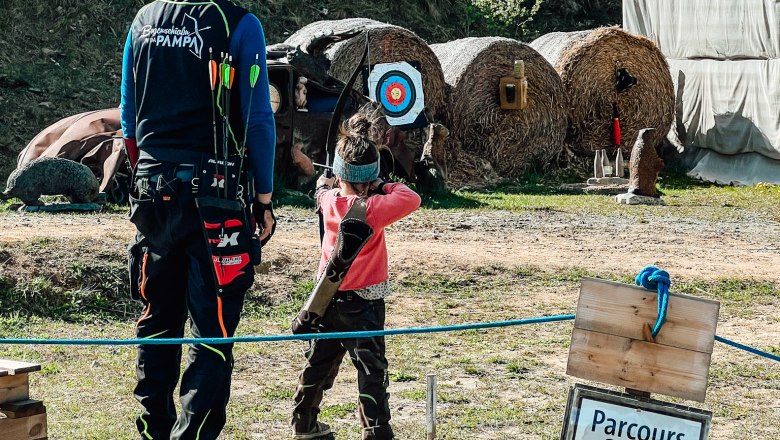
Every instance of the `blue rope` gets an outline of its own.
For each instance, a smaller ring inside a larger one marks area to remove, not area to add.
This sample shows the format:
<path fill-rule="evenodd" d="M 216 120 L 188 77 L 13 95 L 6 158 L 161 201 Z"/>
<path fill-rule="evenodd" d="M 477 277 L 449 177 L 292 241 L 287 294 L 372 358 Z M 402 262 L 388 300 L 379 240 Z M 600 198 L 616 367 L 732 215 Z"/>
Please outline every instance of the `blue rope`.
<path fill-rule="evenodd" d="M 381 337 L 395 335 L 435 333 L 486 329 L 574 320 L 574 314 L 482 323 L 414 328 L 408 328 L 374 331 L 320 333 L 296 335 L 276 335 L 254 336 L 223 338 L 172 338 L 115 340 L 109 339 L 46 339 L 0 338 L 0 345 L 65 345 L 98 346 L 149 345 L 166 345 L 199 344 L 215 345 L 231 343 L 272 342 L 280 342 L 284 341 Z M 715 335 L 715 340 L 750 353 L 772 360 L 780 362 L 780 357 L 767 352 L 738 343 Z"/>
<path fill-rule="evenodd" d="M 294 335 L 273 335 L 219 338 L 170 338 L 113 340 L 105 339 L 32 339 L 15 338 L 0 339 L 0 344 L 51 345 L 164 345 L 199 344 L 216 345 L 234 343 L 261 342 L 277 342 L 297 340 L 314 340 L 383 337 L 393 335 L 418 334 L 461 331 L 496 328 L 572 320 L 576 317 L 572 314 L 535 318 L 444 326 L 393 329 L 387 330 L 347 332 L 318 333 Z"/>
<path fill-rule="evenodd" d="M 780 356 L 775 355 L 752 347 L 744 345 L 716 335 L 715 340 L 722 343 L 747 352 L 753 354 L 772 360 L 780 362 Z"/>
<path fill-rule="evenodd" d="M 654 339 L 657 336 L 666 320 L 669 296 L 669 288 L 671 284 L 670 275 L 665 271 L 653 266 L 647 266 L 641 270 L 634 280 L 636 284 L 650 290 L 658 291 L 658 306 L 657 319 L 651 333 Z"/>

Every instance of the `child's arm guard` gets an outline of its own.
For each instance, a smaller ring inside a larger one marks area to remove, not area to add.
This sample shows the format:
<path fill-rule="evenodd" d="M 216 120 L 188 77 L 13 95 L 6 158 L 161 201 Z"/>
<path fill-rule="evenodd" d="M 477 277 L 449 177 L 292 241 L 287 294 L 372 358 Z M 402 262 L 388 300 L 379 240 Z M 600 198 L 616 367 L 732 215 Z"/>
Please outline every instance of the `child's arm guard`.
<path fill-rule="evenodd" d="M 366 209 L 365 200 L 357 199 L 340 224 L 336 242 L 332 253 L 316 285 L 309 296 L 307 301 L 292 323 L 291 328 L 293 334 L 311 333 L 316 331 L 322 318 L 327 310 L 329 303 L 336 293 L 355 259 L 373 234 L 373 229 L 366 222 Z"/>

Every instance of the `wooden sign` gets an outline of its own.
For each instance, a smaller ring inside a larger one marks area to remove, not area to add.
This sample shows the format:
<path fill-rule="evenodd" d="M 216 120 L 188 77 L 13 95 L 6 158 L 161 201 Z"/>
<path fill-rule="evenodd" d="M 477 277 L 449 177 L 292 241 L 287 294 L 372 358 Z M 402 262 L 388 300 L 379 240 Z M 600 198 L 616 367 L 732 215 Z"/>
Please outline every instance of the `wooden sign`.
<path fill-rule="evenodd" d="M 704 440 L 708 438 L 712 415 L 709 411 L 700 410 L 651 399 L 638 399 L 634 396 L 577 384 L 572 389 L 569 396 L 561 439 L 566 440 L 651 440 Z"/>
<path fill-rule="evenodd" d="M 566 374 L 580 378 L 651 393 L 657 393 L 701 402 L 705 400 L 708 377 L 720 305 L 717 301 L 670 293 L 666 322 L 654 342 L 645 340 L 643 330 L 645 323 L 653 326 L 657 317 L 657 293 L 640 287 L 589 278 L 583 278 L 572 338 Z"/>

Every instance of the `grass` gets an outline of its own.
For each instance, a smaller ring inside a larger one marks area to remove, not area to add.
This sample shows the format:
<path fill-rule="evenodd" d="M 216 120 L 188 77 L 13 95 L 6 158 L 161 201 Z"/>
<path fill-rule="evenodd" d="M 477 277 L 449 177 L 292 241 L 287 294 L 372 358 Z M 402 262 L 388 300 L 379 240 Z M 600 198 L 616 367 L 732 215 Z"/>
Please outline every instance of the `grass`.
<path fill-rule="evenodd" d="M 578 174 L 565 170 L 560 170 L 546 177 L 532 172 L 511 181 L 481 189 L 457 189 L 436 198 L 423 197 L 423 208 L 433 210 L 462 210 L 528 212 L 549 211 L 581 215 L 627 217 L 645 223 L 656 217 L 672 217 L 691 220 L 724 221 L 731 222 L 746 220 L 780 222 L 780 215 L 776 209 L 780 200 L 780 186 L 763 184 L 752 187 L 734 187 L 717 185 L 692 179 L 676 169 L 662 175 L 658 188 L 667 206 L 631 206 L 617 205 L 610 196 L 591 194 L 578 194 L 560 187 L 566 183 L 579 182 L 583 180 Z M 280 189 L 275 196 L 277 204 L 298 209 L 310 209 L 315 205 L 309 196 L 293 190 Z"/>
<path fill-rule="evenodd" d="M 421 438 L 424 431 L 425 374 L 435 371 L 439 380 L 439 427 L 442 438 L 461 439 L 557 438 L 569 386 L 576 381 L 566 376 L 561 363 L 567 356 L 571 326 L 569 322 L 491 330 L 387 338 L 392 413 L 399 438 Z M 92 240 L 38 237 L 0 248 L 0 337 L 83 338 L 132 338 L 133 322 L 141 306 L 118 293 L 127 291 L 124 246 L 115 236 Z M 395 295 L 388 300 L 388 327 L 423 326 L 509 319 L 574 312 L 579 283 L 583 275 L 630 283 L 635 274 L 597 271 L 584 267 L 569 267 L 553 270 L 538 266 L 493 264 L 471 267 L 414 267 L 394 283 Z M 0 357 L 42 362 L 45 370 L 32 376 L 32 397 L 44 400 L 49 411 L 50 438 L 65 439 L 104 438 L 135 439 L 132 422 L 139 407 L 133 399 L 135 348 L 126 347 L 0 346 Z M 777 187 L 721 188 L 665 178 L 667 207 L 628 210 L 615 206 L 607 196 L 578 196 L 556 193 L 556 183 L 531 181 L 483 191 L 459 191 L 456 197 L 474 202 L 474 206 L 426 206 L 430 210 L 447 209 L 454 213 L 559 210 L 568 214 L 652 220 L 663 215 L 712 222 L 734 221 L 732 216 L 759 221 L 776 221 Z M 244 344 L 235 347 L 236 369 L 225 439 L 286 438 L 292 396 L 303 359 L 304 343 Z M 774 400 L 780 389 L 779 366 L 716 344 L 708 400 L 701 406 L 715 411 L 714 439 L 776 438 L 780 431 L 764 421 L 775 418 Z M 258 283 L 246 303 L 239 334 L 274 334 L 288 331 L 290 321 L 314 285 L 309 273 L 291 256 L 282 255 L 262 269 L 277 281 Z M 725 277 L 675 281 L 672 291 L 721 300 L 721 321 L 732 326 L 757 318 L 770 325 L 780 323 L 772 311 L 780 301 L 780 285 L 772 281 Z M 355 369 L 346 361 L 333 390 L 326 396 L 322 418 L 337 429 L 339 440 L 360 438 L 355 417 L 357 396 Z M 286 194 L 294 200 L 278 211 L 284 221 L 313 217 L 304 200 L 294 201 L 298 195 Z M 761 348 L 777 352 L 780 347 L 769 339 Z M 123 212 L 100 214 L 117 219 Z M 706 205 L 689 208 L 683 204 Z"/>
<path fill-rule="evenodd" d="M 389 338 L 387 342 L 391 373 L 391 402 L 399 438 L 417 438 L 424 429 L 423 407 L 426 372 L 436 372 L 439 379 L 439 431 L 443 438 L 462 439 L 489 438 L 557 438 L 569 385 L 575 381 L 564 374 L 557 360 L 564 359 L 568 349 L 570 322 L 538 326 Z M 396 284 L 397 293 L 389 301 L 389 319 L 405 314 L 417 325 L 537 316 L 551 309 L 574 310 L 579 280 L 583 274 L 625 281 L 633 274 L 593 273 L 581 268 L 552 272 L 533 267 L 488 266 L 466 273 L 446 270 L 428 278 L 422 272 Z M 43 362 L 43 372 L 32 375 L 32 395 L 47 402 L 51 438 L 64 439 L 102 438 L 133 439 L 132 421 L 138 407 L 132 399 L 134 348 L 122 347 L 0 346 L 0 357 Z M 272 438 L 285 438 L 297 371 L 303 361 L 299 343 L 238 345 L 235 351 L 237 363 L 226 436 L 232 439 L 255 438 L 252 433 L 264 433 Z M 715 425 L 739 423 L 729 438 L 749 438 L 751 426 L 772 418 L 772 397 L 780 390 L 780 370 L 777 365 L 744 355 L 724 357 L 722 351 L 715 354 L 710 381 L 711 392 L 705 407 L 715 409 Z M 9 301 L 18 287 L 41 283 L 54 296 L 73 291 L 73 287 L 92 281 L 90 272 L 77 263 L 64 265 L 71 278 L 62 286 L 48 284 L 37 277 L 1 289 L 0 337 L 73 337 L 126 338 L 132 336 L 132 318 L 97 310 L 83 319 L 74 320 L 71 313 L 47 313 Z M 778 299 L 778 286 L 764 282 L 728 279 L 720 280 L 695 280 L 677 285 L 682 292 L 705 290 L 707 297 L 722 298 L 726 316 L 737 316 Z M 357 394 L 354 369 L 346 361 L 333 394 L 326 397 L 321 417 L 339 431 L 338 439 L 355 439 L 360 436 L 355 418 Z M 291 297 L 283 300 L 262 299 L 249 307 L 238 333 L 266 329 L 270 334 L 293 315 L 312 283 L 300 281 Z M 764 423 L 755 438 L 771 438 L 780 432 Z M 433 291 L 452 296 L 446 301 L 430 299 Z M 741 398 L 718 390 L 742 390 Z M 422 300 L 430 307 L 408 307 Z M 531 296 L 528 300 L 516 301 L 519 293 Z"/>
<path fill-rule="evenodd" d="M 568 190 L 560 190 L 560 185 L 573 179 L 565 174 L 547 180 L 531 174 L 512 182 L 479 190 L 457 190 L 437 199 L 425 199 L 424 207 L 430 209 L 460 209 L 499 210 L 515 212 L 553 211 L 581 215 L 612 216 L 627 217 L 638 220 L 645 220 L 660 216 L 668 216 L 680 218 L 732 222 L 745 219 L 759 221 L 780 222 L 777 206 L 780 201 L 780 186 L 730 187 L 711 184 L 694 180 L 675 172 L 664 175 L 659 187 L 667 206 L 631 206 L 617 205 L 610 196 L 573 194 Z"/>
<path fill-rule="evenodd" d="M 393 416 L 399 438 L 423 438 L 424 374 L 435 371 L 439 377 L 440 435 L 448 439 L 557 438 L 570 379 L 564 373 L 559 361 L 567 355 L 571 324 L 560 323 L 540 326 L 388 338 Z M 44 127 L 67 115 L 118 105 L 121 50 L 132 15 L 145 2 L 138 0 L 57 1 L 53 2 L 10 0 L 0 16 L 0 75 L 29 82 L 29 86 L 0 91 L 0 176 L 8 175 L 21 148 Z M 12 246 L 0 244 L 0 337 L 83 338 L 130 338 L 140 305 L 118 292 L 127 292 L 123 245 L 114 236 L 84 241 L 37 237 Z M 700 183 L 673 173 L 664 174 L 661 186 L 666 207 L 618 207 L 608 196 L 574 195 L 558 187 L 575 179 L 560 173 L 549 178 L 531 174 L 493 188 L 456 190 L 446 197 L 424 201 L 426 210 L 442 210 L 544 213 L 553 211 L 578 216 L 595 216 L 649 223 L 661 216 L 689 221 L 779 223 L 780 187 L 731 188 Z M 397 319 L 414 326 L 516 318 L 573 311 L 580 277 L 594 276 L 626 282 L 634 276 L 627 273 L 599 273 L 577 266 L 552 273 L 536 266 L 486 266 L 467 271 L 457 268 L 431 270 L 425 267 L 396 283 L 397 294 L 389 300 L 389 326 L 399 326 Z M 135 348 L 128 347 L 1 346 L 0 357 L 42 362 L 44 370 L 31 376 L 31 396 L 46 401 L 51 439 L 135 439 L 133 419 L 139 407 L 133 399 Z M 235 351 L 237 365 L 225 439 L 285 438 L 303 343 L 238 345 Z M 780 382 L 778 366 L 716 345 L 709 398 L 704 406 L 715 410 L 714 435 L 719 439 L 778 438 L 776 403 Z M 441 2 L 323 2 L 273 0 L 261 3 L 241 1 L 264 19 L 270 42 L 277 42 L 306 23 L 319 19 L 363 15 L 404 25 L 435 42 L 462 36 L 462 7 L 439 7 L 445 15 L 437 22 L 419 10 Z M 723 320 L 728 323 L 758 318 L 777 325 L 778 285 L 763 281 L 724 278 L 687 280 L 676 285 L 673 290 L 722 300 Z M 271 273 L 293 287 L 289 290 L 260 285 L 247 301 L 240 334 L 287 332 L 289 322 L 313 285 L 307 273 L 271 268 Z M 347 361 L 333 391 L 326 398 L 322 416 L 338 430 L 338 440 L 357 439 L 355 371 Z M 311 200 L 299 192 L 277 191 L 277 203 L 285 206 L 282 215 L 297 218 L 311 216 Z M 99 215 L 117 218 L 125 216 L 126 207 L 110 205 Z M 15 215 L 5 209 L 12 201 L 0 202 L 0 219 Z M 32 223 L 51 214 L 24 215 Z M 772 341 L 765 349 L 778 353 L 780 346 Z"/>
<path fill-rule="evenodd" d="M 401 370 L 399 371 L 391 371 L 389 374 L 390 380 L 394 382 L 414 382 L 418 380 L 418 376 L 407 371 Z"/>

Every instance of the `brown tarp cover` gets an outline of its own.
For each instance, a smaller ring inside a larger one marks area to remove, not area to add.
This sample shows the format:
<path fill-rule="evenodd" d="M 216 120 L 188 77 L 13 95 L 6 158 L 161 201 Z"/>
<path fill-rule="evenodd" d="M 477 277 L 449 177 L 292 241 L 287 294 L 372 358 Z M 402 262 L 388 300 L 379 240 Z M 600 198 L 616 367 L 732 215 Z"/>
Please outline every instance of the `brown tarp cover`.
<path fill-rule="evenodd" d="M 123 138 L 121 129 L 119 108 L 81 113 L 61 120 L 44 129 L 20 152 L 17 162 L 17 168 L 39 157 L 59 157 L 79 162 L 89 167 L 100 182 L 100 191 L 105 191 L 114 175 L 125 163 L 125 155 Z"/>

